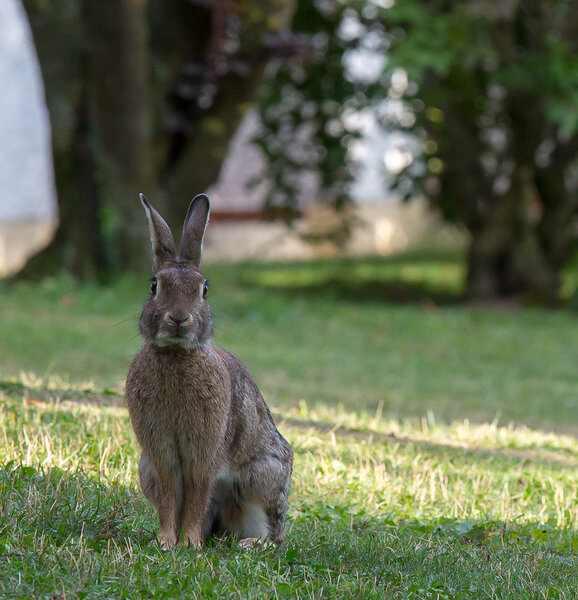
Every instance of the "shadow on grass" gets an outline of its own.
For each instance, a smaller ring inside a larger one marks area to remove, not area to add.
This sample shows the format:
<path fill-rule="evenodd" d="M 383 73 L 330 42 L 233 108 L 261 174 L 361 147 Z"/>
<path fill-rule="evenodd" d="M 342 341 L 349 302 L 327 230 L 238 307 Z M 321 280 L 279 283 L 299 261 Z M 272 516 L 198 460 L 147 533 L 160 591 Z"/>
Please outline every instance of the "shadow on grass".
<path fill-rule="evenodd" d="M 371 439 L 385 442 L 419 446 L 432 451 L 455 450 L 477 457 L 486 458 L 497 456 L 517 461 L 528 461 L 560 468 L 573 470 L 578 468 L 578 461 L 574 457 L 564 456 L 549 447 L 521 449 L 503 447 L 497 448 L 486 448 L 470 445 L 464 442 L 448 440 L 444 442 L 427 440 L 366 429 L 343 427 L 332 423 L 287 417 L 274 413 L 274 418 L 277 423 L 284 423 L 305 430 L 342 437 L 353 437 L 359 440 Z"/>
<path fill-rule="evenodd" d="M 307 539 L 301 546 L 289 551 L 286 555 L 313 573 L 329 573 L 337 567 L 339 573 L 346 577 L 354 577 L 361 571 L 366 578 L 371 573 L 372 584 L 385 593 L 383 597 L 456 599 L 461 598 L 524 598 L 529 597 L 560 598 L 573 597 L 576 581 L 573 554 L 575 531 L 568 529 L 559 530 L 539 523 L 515 524 L 489 520 L 466 521 L 446 518 L 431 520 L 405 516 L 395 513 L 378 518 L 370 516 L 366 519 L 362 514 L 352 517 L 350 506 L 330 506 L 317 503 L 309 508 L 310 514 L 321 522 L 325 531 L 317 532 L 318 536 L 329 539 L 333 529 L 332 543 L 316 549 Z"/>
<path fill-rule="evenodd" d="M 130 538 L 144 545 L 148 542 L 151 534 L 144 527 L 134 528 L 134 517 L 142 511 L 144 502 L 134 490 L 118 485 L 109 486 L 82 471 L 70 472 L 57 467 L 48 468 L 26 465 L 13 461 L 0 466 L 0 497 L 3 508 L 3 520 L 11 525 L 6 529 L 3 541 L 6 546 L 17 551 L 25 549 L 27 541 L 41 536 L 56 546 L 77 542 L 82 538 L 87 546 L 95 550 L 104 549 L 110 539 Z"/>
<path fill-rule="evenodd" d="M 314 261 L 305 263 L 245 265 L 237 277 L 242 284 L 293 297 L 308 298 L 323 297 L 353 303 L 417 303 L 454 304 L 463 301 L 463 261 L 459 255 L 443 253 L 431 254 L 418 253 L 386 258 L 348 259 L 328 261 Z"/>
<path fill-rule="evenodd" d="M 272 291 L 284 294 L 292 298 L 317 298 L 321 296 L 340 301 L 359 304 L 369 303 L 374 304 L 390 303 L 396 304 L 418 303 L 416 304 L 454 305 L 462 302 L 462 297 L 451 293 L 433 289 L 425 284 L 411 283 L 400 281 L 367 281 L 363 282 L 349 281 L 344 281 L 339 278 L 334 278 L 315 285 L 284 287 L 277 287 Z"/>
<path fill-rule="evenodd" d="M 51 404 L 55 405 L 63 401 L 70 402 L 76 404 L 89 404 L 101 406 L 113 406 L 117 407 L 125 405 L 123 396 L 119 393 L 113 390 L 106 389 L 101 392 L 85 389 L 71 387 L 67 388 L 49 385 L 39 385 L 29 386 L 19 381 L 9 380 L 0 380 L 0 393 L 4 392 L 6 395 L 11 396 L 22 397 L 24 404 L 42 406 Z"/>

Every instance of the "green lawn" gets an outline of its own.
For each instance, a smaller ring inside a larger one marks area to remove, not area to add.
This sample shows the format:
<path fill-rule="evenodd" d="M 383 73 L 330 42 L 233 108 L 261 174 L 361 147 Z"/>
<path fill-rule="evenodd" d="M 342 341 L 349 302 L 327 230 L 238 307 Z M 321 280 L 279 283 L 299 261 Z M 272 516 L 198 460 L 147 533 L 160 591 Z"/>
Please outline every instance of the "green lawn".
<path fill-rule="evenodd" d="M 140 304 L 148 293 L 148 278 L 125 278 L 107 289 L 77 284 L 64 278 L 0 289 L 0 598 L 578 598 L 578 385 L 577 318 L 575 312 L 506 307 L 501 309 L 467 307 L 458 302 L 462 269 L 459 257 L 414 255 L 392 259 L 280 265 L 208 266 L 218 343 L 236 352 L 250 367 L 296 454 L 286 545 L 279 549 L 241 551 L 233 540 L 215 540 L 200 552 L 186 550 L 165 554 L 154 544 L 155 514 L 137 489 L 137 450 L 119 391 L 131 358 L 138 347 L 137 324 Z"/>

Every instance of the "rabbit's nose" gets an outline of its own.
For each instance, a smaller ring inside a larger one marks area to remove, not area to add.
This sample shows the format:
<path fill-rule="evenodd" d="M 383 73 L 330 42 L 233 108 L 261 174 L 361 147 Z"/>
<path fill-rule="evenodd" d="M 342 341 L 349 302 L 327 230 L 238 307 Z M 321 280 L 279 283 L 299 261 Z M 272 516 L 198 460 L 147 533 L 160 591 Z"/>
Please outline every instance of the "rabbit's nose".
<path fill-rule="evenodd" d="M 164 319 L 168 324 L 172 325 L 181 326 L 185 326 L 189 324 L 192 320 L 191 314 L 185 311 L 174 311 L 165 313 Z"/>

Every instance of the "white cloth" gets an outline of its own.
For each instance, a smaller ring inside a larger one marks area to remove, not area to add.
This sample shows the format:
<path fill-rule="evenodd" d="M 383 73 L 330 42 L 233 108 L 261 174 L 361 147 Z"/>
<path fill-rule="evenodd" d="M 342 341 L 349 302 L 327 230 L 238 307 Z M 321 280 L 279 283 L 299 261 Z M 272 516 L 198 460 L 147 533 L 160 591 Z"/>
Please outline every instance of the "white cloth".
<path fill-rule="evenodd" d="M 52 160 L 50 122 L 44 96 L 43 82 L 26 14 L 19 0 L 0 0 L 0 276 L 15 269 L 9 265 L 17 264 L 21 266 L 28 256 L 49 242 L 54 232 L 57 219 L 57 207 Z M 26 224 L 25 239 L 19 239 L 14 230 L 21 224 Z"/>

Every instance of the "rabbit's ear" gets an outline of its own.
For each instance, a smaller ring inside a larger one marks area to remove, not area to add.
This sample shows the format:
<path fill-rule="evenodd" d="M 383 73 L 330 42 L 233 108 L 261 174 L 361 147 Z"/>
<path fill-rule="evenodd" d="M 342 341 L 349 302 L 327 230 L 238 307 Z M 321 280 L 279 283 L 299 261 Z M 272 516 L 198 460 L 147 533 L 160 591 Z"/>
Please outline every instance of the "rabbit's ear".
<path fill-rule="evenodd" d="M 139 196 L 146 213 L 149 225 L 149 231 L 153 252 L 153 270 L 155 273 L 160 269 L 162 264 L 166 262 L 175 260 L 176 256 L 174 240 L 171 231 L 167 224 L 157 211 L 149 204 L 145 196 L 141 193 Z"/>
<path fill-rule="evenodd" d="M 179 260 L 191 262 L 196 269 L 200 268 L 204 234 L 208 223 L 210 208 L 209 198 L 204 194 L 198 194 L 191 202 L 185 219 L 179 254 Z"/>

